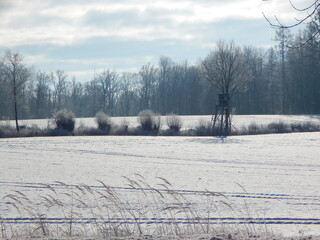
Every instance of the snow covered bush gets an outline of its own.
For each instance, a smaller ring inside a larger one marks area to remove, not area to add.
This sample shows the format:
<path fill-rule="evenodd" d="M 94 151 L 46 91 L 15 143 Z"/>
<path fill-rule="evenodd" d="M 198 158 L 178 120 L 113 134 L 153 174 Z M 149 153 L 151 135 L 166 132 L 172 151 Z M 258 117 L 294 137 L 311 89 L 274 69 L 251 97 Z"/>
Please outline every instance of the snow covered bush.
<path fill-rule="evenodd" d="M 8 124 L 4 125 L 0 125 L 0 138 L 16 137 L 17 135 L 16 129 Z"/>
<path fill-rule="evenodd" d="M 290 126 L 292 132 L 309 132 L 320 131 L 320 124 L 318 123 L 307 122 L 303 123 L 292 123 Z"/>
<path fill-rule="evenodd" d="M 247 128 L 247 130 L 243 131 L 243 134 L 248 135 L 260 134 L 261 132 L 266 131 L 262 129 L 265 128 L 261 125 L 259 125 L 254 122 L 253 122 L 249 124 Z"/>
<path fill-rule="evenodd" d="M 57 128 L 57 129 L 62 130 L 69 132 L 73 132 L 75 125 L 75 117 L 74 113 L 65 109 L 61 110 L 60 110 L 54 114 L 54 122 Z"/>
<path fill-rule="evenodd" d="M 127 135 L 129 130 L 129 123 L 128 121 L 124 119 L 119 126 L 118 125 L 115 131 L 115 134 L 118 135 Z"/>
<path fill-rule="evenodd" d="M 177 132 L 181 130 L 182 124 L 181 117 L 178 116 L 174 114 L 170 114 L 172 115 L 168 115 L 166 119 L 167 120 L 167 124 L 170 130 L 173 131 Z"/>
<path fill-rule="evenodd" d="M 201 119 L 200 121 L 199 119 L 198 125 L 196 127 L 196 135 L 199 136 L 212 136 L 213 134 L 213 130 L 212 125 L 210 121 L 206 121 Z"/>
<path fill-rule="evenodd" d="M 268 130 L 272 133 L 286 133 L 291 132 L 291 129 L 289 125 L 284 123 L 280 121 L 279 122 L 275 122 L 268 124 L 267 129 L 268 127 Z"/>
<path fill-rule="evenodd" d="M 160 117 L 161 116 L 157 115 L 150 110 L 142 110 L 144 111 L 140 111 L 138 115 L 138 121 L 140 124 L 143 130 L 149 131 L 153 131 L 158 132 L 160 128 L 160 124 L 161 122 Z"/>
<path fill-rule="evenodd" d="M 44 134 L 44 130 L 41 130 L 37 125 L 33 124 L 30 126 L 23 126 L 21 127 L 20 136 L 27 137 L 43 136 Z"/>
<path fill-rule="evenodd" d="M 103 112 L 98 112 L 95 117 L 95 120 L 98 125 L 98 129 L 105 132 L 109 133 L 111 129 L 112 125 L 112 122 L 109 116 Z"/>

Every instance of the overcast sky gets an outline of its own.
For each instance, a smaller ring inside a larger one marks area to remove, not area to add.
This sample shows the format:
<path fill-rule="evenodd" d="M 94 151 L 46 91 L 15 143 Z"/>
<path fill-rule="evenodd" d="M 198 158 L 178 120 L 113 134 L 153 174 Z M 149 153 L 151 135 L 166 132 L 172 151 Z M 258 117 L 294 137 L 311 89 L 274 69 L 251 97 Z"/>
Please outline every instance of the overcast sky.
<path fill-rule="evenodd" d="M 261 13 L 271 18 L 276 14 L 282 22 L 293 22 L 297 16 L 287 0 L 143 0 L 0 0 L 0 48 L 2 54 L 7 47 L 19 52 L 25 56 L 25 62 L 30 65 L 34 65 L 36 69 L 49 72 L 59 69 L 64 70 L 81 81 L 88 81 L 92 79 L 94 71 L 98 72 L 108 68 L 123 71 L 137 71 L 139 67 L 149 62 L 156 64 L 160 56 L 167 56 L 178 62 L 187 59 L 190 64 L 196 63 L 208 53 L 219 39 L 228 40 L 234 40 L 237 45 L 251 45 L 257 47 L 267 47 L 276 44 L 273 40 L 275 30 L 271 29 Z M 298 7 L 305 7 L 310 0 L 291 0 Z"/>

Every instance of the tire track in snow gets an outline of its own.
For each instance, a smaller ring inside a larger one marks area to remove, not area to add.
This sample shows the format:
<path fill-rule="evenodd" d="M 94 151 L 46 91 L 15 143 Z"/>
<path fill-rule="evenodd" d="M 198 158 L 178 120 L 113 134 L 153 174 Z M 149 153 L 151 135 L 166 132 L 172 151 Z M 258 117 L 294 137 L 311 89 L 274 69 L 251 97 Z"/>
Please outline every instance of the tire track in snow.
<path fill-rule="evenodd" d="M 212 192 L 218 194 L 225 196 L 229 198 L 254 198 L 261 199 L 284 200 L 299 200 L 314 201 L 318 201 L 318 203 L 312 203 L 315 205 L 320 205 L 320 196 L 312 196 L 298 195 L 284 194 L 262 193 L 235 192 Z M 17 182 L 10 182 L 0 181 L 0 185 L 15 187 L 18 187 L 34 189 L 46 189 L 48 185 L 54 188 L 66 189 L 68 187 L 76 187 L 77 185 L 68 184 L 64 185 L 57 183 L 50 184 L 44 183 L 39 183 Z M 204 195 L 208 193 L 208 191 L 187 190 L 175 189 L 167 189 L 141 188 L 123 187 L 119 187 L 109 186 L 110 188 L 118 190 L 129 191 L 154 191 L 156 190 L 162 192 L 173 192 L 184 195 Z M 104 188 L 104 186 L 88 185 L 90 188 L 94 188 L 99 189 Z"/>
<path fill-rule="evenodd" d="M 140 217 L 142 218 L 108 218 L 107 220 L 100 218 L 66 218 L 62 217 L 50 218 L 30 218 L 12 217 L 0 218 L 0 223 L 25 224 L 32 223 L 61 224 L 71 223 L 78 224 L 90 224 L 94 223 L 113 224 L 135 224 L 139 221 L 139 224 L 216 224 L 247 224 L 282 225 L 320 225 L 320 218 L 282 217 L 271 217 L 258 218 L 252 217 L 223 217 L 201 218 L 172 218 L 168 217 L 154 218 Z M 261 193 L 233 192 L 225 192 L 221 193 L 216 193 L 231 198 L 243 198 L 260 199 L 281 200 L 285 201 L 290 200 L 295 200 L 300 201 L 295 203 L 286 202 L 286 204 L 301 205 L 320 205 L 320 196 L 305 196 L 285 194 Z M 10 182 L 0 181 L 0 186 L 4 187 L 8 187 L 12 190 L 18 189 L 33 190 L 43 190 L 48 189 L 48 185 L 53 188 L 58 190 L 62 190 L 70 188 L 74 188 L 78 185 L 64 185 L 57 183 L 50 184 L 42 183 L 18 182 Z M 166 189 L 156 189 L 157 191 L 164 192 L 174 191 L 176 194 L 199 196 L 207 194 L 209 193 L 206 191 L 200 191 L 190 190 L 174 189 L 170 190 Z M 113 189 L 126 193 L 126 192 L 147 191 L 155 191 L 155 189 L 149 188 L 116 187 L 115 187 L 110 187 Z M 92 185 L 88 187 L 99 190 L 104 188 L 104 186 Z M 1 198 L 2 204 L 6 205 L 11 203 L 2 199 Z"/>
<path fill-rule="evenodd" d="M 241 218 L 243 217 L 235 218 L 231 217 L 211 218 L 148 218 L 143 217 L 139 218 L 109 218 L 106 220 L 99 218 L 0 218 L 0 223 L 27 224 L 33 223 L 50 224 L 90 224 L 94 223 L 113 224 L 137 224 L 137 222 L 140 224 L 205 224 L 260 224 L 269 225 L 274 224 L 279 225 L 284 224 L 286 225 L 291 224 L 316 225 L 320 225 L 320 218 Z"/>

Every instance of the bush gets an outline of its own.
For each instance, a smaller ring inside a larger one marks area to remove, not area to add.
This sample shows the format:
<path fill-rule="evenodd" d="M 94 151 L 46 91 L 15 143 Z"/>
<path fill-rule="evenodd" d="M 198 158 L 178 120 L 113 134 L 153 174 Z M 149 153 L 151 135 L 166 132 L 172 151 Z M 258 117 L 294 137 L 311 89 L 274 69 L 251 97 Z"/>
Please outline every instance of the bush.
<path fill-rule="evenodd" d="M 4 138 L 15 137 L 17 136 L 17 132 L 16 129 L 9 124 L 5 124 L 7 125 L 0 125 L 0 138 Z"/>
<path fill-rule="evenodd" d="M 308 122 L 304 123 L 292 123 L 290 126 L 291 130 L 294 132 L 309 132 L 320 131 L 320 125 L 316 123 Z"/>
<path fill-rule="evenodd" d="M 167 124 L 170 130 L 173 131 L 177 132 L 180 131 L 180 130 L 182 126 L 182 122 L 180 117 L 174 114 L 170 114 L 172 115 L 167 116 Z"/>
<path fill-rule="evenodd" d="M 210 121 L 206 121 L 202 119 L 201 119 L 198 124 L 198 126 L 196 126 L 196 135 L 199 136 L 212 136 L 214 131 L 213 132 L 213 128 L 212 125 Z"/>
<path fill-rule="evenodd" d="M 96 115 L 96 116 L 95 120 L 98 125 L 98 129 L 104 132 L 109 133 L 111 129 L 112 125 L 112 122 L 109 116 L 103 112 L 98 112 Z"/>
<path fill-rule="evenodd" d="M 247 130 L 243 130 L 243 133 L 246 134 L 253 135 L 262 133 L 266 131 L 262 125 L 257 125 L 257 124 L 253 122 L 249 124 L 247 128 Z"/>
<path fill-rule="evenodd" d="M 157 115 L 150 110 L 142 110 L 144 111 L 140 111 L 138 115 L 138 120 L 143 130 L 150 131 L 159 132 L 161 120 L 159 115 Z"/>
<path fill-rule="evenodd" d="M 56 128 L 54 129 L 46 129 L 43 134 L 45 136 L 71 136 L 72 134 L 73 133 L 67 130 Z"/>
<path fill-rule="evenodd" d="M 275 122 L 268 124 L 267 129 L 268 127 L 268 130 L 272 133 L 286 133 L 291 132 L 291 127 L 287 126 L 289 125 L 282 122 L 278 121 L 280 122 Z"/>
<path fill-rule="evenodd" d="M 59 111 L 54 114 L 54 121 L 56 125 L 57 129 L 66 131 L 71 133 L 72 132 L 73 132 L 75 125 L 75 117 L 74 113 L 65 109 Z"/>
<path fill-rule="evenodd" d="M 115 135 L 128 135 L 129 133 L 129 122 L 127 120 L 123 120 L 120 125 L 121 126 L 117 126 L 114 132 Z"/>
<path fill-rule="evenodd" d="M 25 126 L 23 126 L 20 130 L 20 136 L 26 137 L 30 137 L 43 136 L 44 132 L 44 131 L 34 124 L 33 125 L 29 127 Z"/>

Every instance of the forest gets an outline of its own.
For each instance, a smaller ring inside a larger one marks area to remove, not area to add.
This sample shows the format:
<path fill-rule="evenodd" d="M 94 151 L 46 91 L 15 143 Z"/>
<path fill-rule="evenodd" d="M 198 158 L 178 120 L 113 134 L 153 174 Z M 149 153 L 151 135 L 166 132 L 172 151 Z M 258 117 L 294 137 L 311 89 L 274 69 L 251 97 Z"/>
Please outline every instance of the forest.
<path fill-rule="evenodd" d="M 201 62 L 192 65 L 186 60 L 182 62 L 174 62 L 171 58 L 164 56 L 159 57 L 158 64 L 154 65 L 147 63 L 139 68 L 136 73 L 120 72 L 106 67 L 104 71 L 95 73 L 87 82 L 81 82 L 60 68 L 54 72 L 43 72 L 25 64 L 21 54 L 7 49 L 0 59 L 0 120 L 13 119 L 17 112 L 20 119 L 37 118 L 50 118 L 57 110 L 64 109 L 72 111 L 78 117 L 91 117 L 101 110 L 111 116 L 132 116 L 144 109 L 149 109 L 163 115 L 173 113 L 181 115 L 190 115 L 213 114 L 217 103 L 217 96 L 219 89 L 205 79 Z M 320 114 L 320 39 L 318 34 L 320 21 L 319 17 L 305 25 L 304 29 L 292 34 L 289 29 L 278 29 L 275 34 L 275 45 L 268 48 L 258 48 L 251 46 L 240 46 L 243 58 L 250 71 L 250 76 L 245 87 L 234 94 L 231 100 L 232 113 L 237 114 Z"/>

